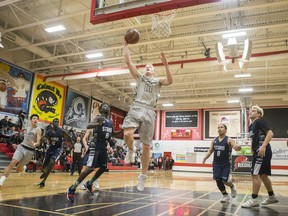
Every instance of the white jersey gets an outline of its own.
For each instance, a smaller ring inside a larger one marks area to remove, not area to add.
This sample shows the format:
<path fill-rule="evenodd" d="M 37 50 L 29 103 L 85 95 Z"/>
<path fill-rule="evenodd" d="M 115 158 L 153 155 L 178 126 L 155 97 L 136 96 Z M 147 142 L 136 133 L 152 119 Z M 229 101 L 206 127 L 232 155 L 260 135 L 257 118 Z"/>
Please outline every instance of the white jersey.
<path fill-rule="evenodd" d="M 158 78 L 149 78 L 143 75 L 142 75 L 138 78 L 137 82 L 137 86 L 135 99 L 135 103 L 140 105 L 142 104 L 147 106 L 153 108 L 156 106 L 158 98 L 159 98 L 160 94 L 161 85 Z"/>
<path fill-rule="evenodd" d="M 74 145 L 74 151 L 72 152 L 77 153 L 81 153 L 82 151 L 82 144 L 81 143 L 77 143 L 77 141 Z"/>
<path fill-rule="evenodd" d="M 30 148 L 33 147 L 31 148 L 36 148 L 30 144 L 33 143 L 37 142 L 37 131 L 38 127 L 33 128 L 29 127 L 27 130 L 26 135 L 25 133 L 24 139 L 22 143 L 22 145 L 24 145 Z"/>

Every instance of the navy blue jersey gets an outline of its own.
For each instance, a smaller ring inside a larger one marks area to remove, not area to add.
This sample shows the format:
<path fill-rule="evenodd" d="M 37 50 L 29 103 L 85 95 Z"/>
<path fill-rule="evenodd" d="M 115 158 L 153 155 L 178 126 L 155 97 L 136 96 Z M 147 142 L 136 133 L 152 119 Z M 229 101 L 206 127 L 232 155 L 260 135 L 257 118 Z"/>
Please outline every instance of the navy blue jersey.
<path fill-rule="evenodd" d="M 256 152 L 263 143 L 265 139 L 267 132 L 270 130 L 267 124 L 264 120 L 260 119 L 256 119 L 249 127 L 249 135 L 252 142 L 252 150 Z M 271 148 L 270 144 L 269 144 L 265 147 L 267 148 Z"/>
<path fill-rule="evenodd" d="M 214 155 L 213 163 L 221 164 L 225 164 L 230 163 L 230 159 L 232 150 L 228 144 L 228 140 L 229 138 L 230 137 L 226 136 L 221 140 L 221 142 L 219 141 L 219 137 L 215 138 L 214 143 L 213 141 Z"/>
<path fill-rule="evenodd" d="M 95 150 L 106 150 L 107 144 L 107 140 L 111 139 L 113 128 L 113 122 L 111 119 L 107 119 L 105 118 L 102 125 L 96 126 L 98 127 L 93 128 L 93 133 L 94 141 L 96 144 Z"/>
<path fill-rule="evenodd" d="M 46 136 L 48 136 L 50 138 L 51 142 L 49 148 L 50 150 L 60 148 L 62 147 L 62 128 L 59 128 L 59 126 L 55 132 L 53 129 L 51 129 L 46 132 Z"/>

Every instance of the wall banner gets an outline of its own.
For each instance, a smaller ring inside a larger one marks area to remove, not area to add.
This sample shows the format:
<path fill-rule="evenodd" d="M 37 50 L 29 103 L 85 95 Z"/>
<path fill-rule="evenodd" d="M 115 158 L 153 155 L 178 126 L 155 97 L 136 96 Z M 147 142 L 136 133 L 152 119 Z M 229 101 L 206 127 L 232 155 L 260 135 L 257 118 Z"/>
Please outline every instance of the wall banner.
<path fill-rule="evenodd" d="M 176 157 L 175 162 L 184 163 L 186 163 L 186 158 L 185 154 L 176 154 Z"/>
<path fill-rule="evenodd" d="M 34 75 L 30 72 L 0 59 L 0 111 L 14 114 L 18 114 L 20 110 L 24 111 L 28 113 L 30 98 L 30 94 Z"/>
<path fill-rule="evenodd" d="M 64 125 L 76 128 L 85 130 L 87 126 L 89 119 L 89 113 L 90 115 L 88 108 L 90 105 L 90 97 L 86 96 L 83 95 L 69 88 L 67 92 L 64 115 L 63 124 Z"/>
<path fill-rule="evenodd" d="M 90 117 L 90 121 L 91 121 L 98 115 L 100 115 L 100 113 L 99 109 L 102 103 L 103 102 L 98 101 L 94 99 L 92 99 L 91 106 L 91 110 L 90 114 L 91 113 Z"/>
<path fill-rule="evenodd" d="M 241 130 L 241 126 L 240 111 L 210 111 L 209 114 L 209 137 L 216 137 L 218 136 L 217 129 L 219 124 L 222 123 L 226 125 L 227 127 L 227 135 L 231 137 L 237 137 L 237 132 L 238 134 Z"/>
<path fill-rule="evenodd" d="M 235 172 L 239 172 L 244 173 L 242 172 L 249 173 L 251 172 L 253 157 L 254 156 L 240 155 L 232 155 L 232 171 Z"/>
<path fill-rule="evenodd" d="M 34 92 L 32 100 L 32 106 L 31 113 L 35 113 L 39 115 L 40 119 L 40 121 L 43 121 L 47 123 L 52 122 L 54 118 L 58 118 L 60 123 L 61 124 L 62 124 L 62 120 L 65 92 L 65 86 L 59 84 L 55 82 L 47 82 L 43 81 L 43 77 L 39 75 L 37 75 L 35 81 L 35 85 Z"/>
<path fill-rule="evenodd" d="M 209 148 L 210 147 L 194 147 L 194 152 L 208 152 Z"/>
<path fill-rule="evenodd" d="M 281 148 L 283 149 L 276 148 L 272 148 L 272 160 L 288 160 L 288 148 Z"/>

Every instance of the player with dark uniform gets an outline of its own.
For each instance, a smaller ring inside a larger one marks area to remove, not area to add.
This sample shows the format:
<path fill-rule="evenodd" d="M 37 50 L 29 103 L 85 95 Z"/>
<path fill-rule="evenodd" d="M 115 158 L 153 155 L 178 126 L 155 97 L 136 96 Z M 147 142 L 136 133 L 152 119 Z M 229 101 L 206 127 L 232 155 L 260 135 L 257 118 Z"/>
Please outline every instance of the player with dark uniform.
<path fill-rule="evenodd" d="M 46 151 L 42 169 L 43 173 L 39 178 L 43 180 L 37 185 L 41 188 L 45 187 L 45 182 L 48 177 L 50 173 L 53 169 L 55 165 L 55 163 L 61 156 L 64 150 L 63 142 L 63 138 L 65 138 L 69 145 L 72 145 L 72 140 L 68 133 L 66 131 L 59 127 L 59 120 L 60 119 L 57 118 L 53 119 L 52 126 L 46 131 L 45 136 L 49 141 L 49 147 Z"/>
<path fill-rule="evenodd" d="M 275 196 L 273 190 L 271 181 L 268 176 L 271 175 L 271 166 L 272 152 L 270 142 L 273 136 L 273 132 L 269 128 L 266 122 L 260 118 L 262 118 L 264 114 L 263 109 L 258 106 L 253 106 L 249 112 L 249 117 L 253 123 L 249 127 L 249 135 L 251 139 L 252 143 L 252 149 L 253 157 L 251 173 L 252 175 L 252 193 L 251 198 L 241 205 L 242 208 L 258 207 L 259 203 L 257 199 L 261 184 L 263 182 L 267 190 L 269 197 L 265 199 L 265 200 L 261 202 L 262 205 L 266 205 L 280 202 Z"/>
<path fill-rule="evenodd" d="M 96 180 L 106 171 L 108 158 L 107 147 L 107 142 L 111 141 L 112 135 L 120 133 L 122 131 L 114 132 L 113 129 L 113 121 L 109 118 L 109 114 L 110 108 L 108 104 L 103 103 L 99 108 L 101 115 L 96 116 L 96 117 L 92 122 L 88 124 L 87 129 L 93 129 L 92 136 L 94 137 L 90 140 L 88 152 L 87 168 L 82 172 L 73 185 L 68 188 L 67 193 L 67 199 L 72 202 L 74 201 L 74 197 L 75 191 L 78 186 L 90 173 L 94 171 L 94 168 L 99 168 L 91 179 L 84 184 L 85 187 L 90 194 L 93 195 L 92 184 Z"/>
<path fill-rule="evenodd" d="M 231 156 L 232 148 L 237 151 L 241 150 L 241 146 L 237 146 L 234 140 L 226 136 L 227 128 L 226 124 L 219 124 L 218 128 L 218 132 L 219 136 L 214 139 L 211 143 L 210 147 L 204 158 L 202 162 L 204 165 L 205 161 L 210 157 L 214 150 L 213 167 L 213 178 L 216 182 L 217 186 L 222 193 L 223 197 L 219 202 L 225 203 L 229 202 L 230 198 L 226 191 L 225 184 L 231 188 L 231 197 L 234 198 L 237 196 L 237 192 L 236 185 L 232 183 L 230 174 L 231 170 Z"/>

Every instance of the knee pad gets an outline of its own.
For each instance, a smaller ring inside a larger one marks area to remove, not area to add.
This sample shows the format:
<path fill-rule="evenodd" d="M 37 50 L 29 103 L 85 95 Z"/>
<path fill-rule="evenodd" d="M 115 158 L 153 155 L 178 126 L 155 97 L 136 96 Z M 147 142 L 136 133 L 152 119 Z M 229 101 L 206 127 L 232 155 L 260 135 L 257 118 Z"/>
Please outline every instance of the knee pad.
<path fill-rule="evenodd" d="M 224 191 L 226 189 L 224 183 L 223 184 L 222 180 L 218 179 L 216 179 L 216 183 L 218 188 L 220 191 Z"/>

